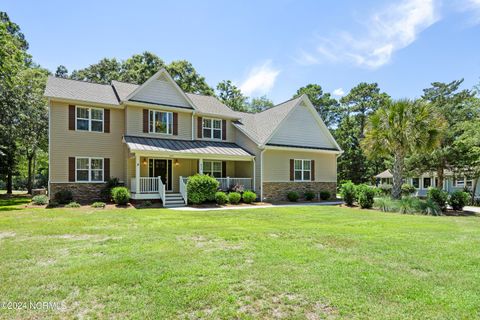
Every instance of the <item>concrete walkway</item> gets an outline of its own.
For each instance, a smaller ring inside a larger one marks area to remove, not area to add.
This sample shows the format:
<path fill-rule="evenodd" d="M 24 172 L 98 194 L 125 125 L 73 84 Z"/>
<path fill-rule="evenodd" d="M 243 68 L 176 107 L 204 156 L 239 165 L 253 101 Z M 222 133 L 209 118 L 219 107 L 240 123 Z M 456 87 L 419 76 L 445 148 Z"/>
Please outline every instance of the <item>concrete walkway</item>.
<path fill-rule="evenodd" d="M 478 213 L 480 214 L 480 207 L 470 206 L 466 206 L 465 208 L 464 206 L 464 211 L 469 211 L 473 212 Z"/>
<path fill-rule="evenodd" d="M 289 207 L 312 206 L 322 206 L 335 205 L 339 205 L 343 203 L 343 201 L 331 201 L 327 202 L 323 202 L 303 203 L 281 204 L 277 205 L 268 205 L 246 206 L 231 206 L 219 208 L 206 208 L 184 207 L 170 208 L 171 210 L 186 211 L 205 211 L 226 210 L 230 210 L 253 209 L 266 208 Z"/>

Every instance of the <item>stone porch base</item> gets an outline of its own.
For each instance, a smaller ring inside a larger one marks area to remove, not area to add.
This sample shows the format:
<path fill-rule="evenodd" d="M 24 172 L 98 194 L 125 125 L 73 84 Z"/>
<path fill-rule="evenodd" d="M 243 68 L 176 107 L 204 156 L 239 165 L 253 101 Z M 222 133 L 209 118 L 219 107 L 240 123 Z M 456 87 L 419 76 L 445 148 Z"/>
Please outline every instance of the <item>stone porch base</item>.
<path fill-rule="evenodd" d="M 50 199 L 54 198 L 55 193 L 61 190 L 67 189 L 71 191 L 73 196 L 73 200 L 78 202 L 85 203 L 91 203 L 98 200 L 103 201 L 101 195 L 101 190 L 105 187 L 105 183 L 50 183 L 50 193 L 49 195 Z"/>
<path fill-rule="evenodd" d="M 316 195 L 315 200 L 319 200 L 319 193 L 322 191 L 329 191 L 331 195 L 331 199 L 334 199 L 336 196 L 336 182 L 263 182 L 263 193 L 264 201 L 283 201 L 288 200 L 287 197 L 288 192 L 294 191 L 298 192 L 301 198 L 303 198 L 306 191 L 313 191 Z"/>

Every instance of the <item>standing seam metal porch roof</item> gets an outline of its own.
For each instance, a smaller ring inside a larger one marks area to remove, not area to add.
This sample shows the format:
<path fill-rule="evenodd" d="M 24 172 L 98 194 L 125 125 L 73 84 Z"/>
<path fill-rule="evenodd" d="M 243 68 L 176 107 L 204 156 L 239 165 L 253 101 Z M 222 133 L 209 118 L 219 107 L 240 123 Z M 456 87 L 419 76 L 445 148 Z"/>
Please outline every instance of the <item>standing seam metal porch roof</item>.
<path fill-rule="evenodd" d="M 171 139 L 156 138 L 132 136 L 124 136 L 124 140 L 128 147 L 132 151 L 144 151 L 167 152 L 212 155 L 237 156 L 252 157 L 253 155 L 234 143 L 227 142 L 205 141 L 198 141 Z"/>

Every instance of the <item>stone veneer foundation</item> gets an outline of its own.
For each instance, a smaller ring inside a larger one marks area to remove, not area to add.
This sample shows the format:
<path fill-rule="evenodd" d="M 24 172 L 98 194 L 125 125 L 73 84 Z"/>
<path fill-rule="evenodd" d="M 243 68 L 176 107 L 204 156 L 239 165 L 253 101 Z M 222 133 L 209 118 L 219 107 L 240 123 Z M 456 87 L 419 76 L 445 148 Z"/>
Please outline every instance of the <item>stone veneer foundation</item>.
<path fill-rule="evenodd" d="M 50 183 L 50 192 L 49 197 L 53 200 L 55 193 L 61 190 L 67 189 L 71 191 L 73 196 L 73 200 L 79 202 L 86 203 L 90 203 L 101 199 L 101 190 L 105 187 L 105 183 Z"/>
<path fill-rule="evenodd" d="M 320 200 L 319 195 L 320 191 L 329 191 L 331 195 L 331 198 L 335 198 L 336 194 L 336 182 L 263 182 L 263 193 L 264 201 L 283 201 L 288 200 L 287 197 L 288 192 L 294 191 L 298 192 L 301 198 L 303 198 L 306 191 L 313 191 L 316 195 L 316 200 Z"/>

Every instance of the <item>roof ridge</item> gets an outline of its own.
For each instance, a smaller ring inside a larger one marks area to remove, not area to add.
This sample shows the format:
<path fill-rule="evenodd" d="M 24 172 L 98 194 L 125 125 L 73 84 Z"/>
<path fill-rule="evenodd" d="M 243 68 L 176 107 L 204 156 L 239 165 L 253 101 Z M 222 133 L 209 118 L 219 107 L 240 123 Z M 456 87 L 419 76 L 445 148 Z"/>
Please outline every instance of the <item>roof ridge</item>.
<path fill-rule="evenodd" d="M 126 84 L 139 86 L 139 84 L 131 83 L 132 82 L 121 81 L 113 79 L 111 82 L 115 81 L 116 82 Z"/>
<path fill-rule="evenodd" d="M 304 95 L 300 95 L 302 96 L 295 97 L 287 100 L 275 105 L 260 112 L 256 113 L 257 114 L 263 113 L 267 111 L 271 110 L 294 100 L 297 99 L 301 98 Z"/>
<path fill-rule="evenodd" d="M 49 78 L 59 79 L 62 80 L 73 81 L 85 83 L 92 84 L 107 86 L 111 86 L 111 84 L 107 84 L 95 82 L 84 80 L 74 79 L 68 78 L 58 77 L 54 75 L 50 75 Z"/>

